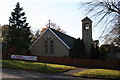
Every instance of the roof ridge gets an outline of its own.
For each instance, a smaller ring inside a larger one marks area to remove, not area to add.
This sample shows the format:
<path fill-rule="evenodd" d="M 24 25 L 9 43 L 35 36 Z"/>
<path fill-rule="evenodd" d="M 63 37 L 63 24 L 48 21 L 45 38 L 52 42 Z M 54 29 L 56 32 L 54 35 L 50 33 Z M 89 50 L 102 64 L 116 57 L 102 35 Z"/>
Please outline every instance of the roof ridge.
<path fill-rule="evenodd" d="M 69 35 L 56 30 L 52 28 L 49 29 L 52 29 L 62 34 L 67 36 L 68 37 L 76 39 L 76 38 L 73 37 Z"/>

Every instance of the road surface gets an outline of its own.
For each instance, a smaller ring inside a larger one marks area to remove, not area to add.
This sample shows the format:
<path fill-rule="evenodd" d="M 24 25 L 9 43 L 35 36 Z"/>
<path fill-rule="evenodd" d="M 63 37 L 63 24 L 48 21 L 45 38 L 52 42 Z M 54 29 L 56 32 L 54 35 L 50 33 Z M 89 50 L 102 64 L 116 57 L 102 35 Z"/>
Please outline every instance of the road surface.
<path fill-rule="evenodd" d="M 76 77 L 65 76 L 59 75 L 54 75 L 41 73 L 28 71 L 20 70 L 16 69 L 2 68 L 2 71 L 0 69 L 0 74 L 2 72 L 2 79 L 4 80 L 4 78 L 7 78 L 8 80 L 12 79 L 13 80 L 13 78 L 19 80 L 17 79 L 23 80 L 21 79 L 25 80 L 23 79 L 27 80 L 24 78 L 29 78 L 31 80 L 37 79 L 40 80 L 104 80 L 102 79 L 85 79 L 84 77 L 84 79 Z"/>

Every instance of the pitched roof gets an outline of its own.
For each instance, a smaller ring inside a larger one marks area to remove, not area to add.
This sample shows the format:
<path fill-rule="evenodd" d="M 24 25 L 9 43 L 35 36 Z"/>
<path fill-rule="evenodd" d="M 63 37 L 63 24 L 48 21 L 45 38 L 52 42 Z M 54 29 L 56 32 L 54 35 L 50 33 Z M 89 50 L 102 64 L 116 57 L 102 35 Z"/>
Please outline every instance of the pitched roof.
<path fill-rule="evenodd" d="M 62 41 L 65 41 L 63 42 L 67 44 L 65 45 L 68 45 L 71 49 L 73 46 L 75 38 L 65 34 L 58 31 L 54 29 L 50 28 Z"/>
<path fill-rule="evenodd" d="M 60 32 L 52 28 L 47 28 L 40 36 L 30 47 L 29 50 L 33 45 L 34 47 L 34 45 L 43 35 L 44 34 L 49 30 L 63 43 L 68 49 L 71 49 L 73 46 L 75 38 L 74 38 L 70 36 Z"/>
<path fill-rule="evenodd" d="M 92 22 L 92 20 L 90 18 L 86 17 L 83 19 L 81 20 L 83 21 L 88 20 Z"/>

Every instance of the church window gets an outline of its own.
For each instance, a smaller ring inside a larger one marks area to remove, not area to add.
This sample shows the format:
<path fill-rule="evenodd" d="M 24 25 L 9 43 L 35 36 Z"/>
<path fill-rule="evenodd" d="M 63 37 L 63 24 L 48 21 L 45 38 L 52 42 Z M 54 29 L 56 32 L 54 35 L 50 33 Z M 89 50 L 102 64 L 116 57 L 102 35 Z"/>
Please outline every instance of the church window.
<path fill-rule="evenodd" d="M 53 41 L 51 39 L 50 44 L 50 53 L 53 53 Z"/>
<path fill-rule="evenodd" d="M 48 53 L 48 42 L 46 40 L 44 43 L 45 51 L 45 53 Z"/>
<path fill-rule="evenodd" d="M 53 40 L 45 40 L 44 45 L 45 49 L 45 53 L 53 53 Z"/>
<path fill-rule="evenodd" d="M 53 47 L 53 41 L 51 39 L 50 44 L 50 46 Z"/>
<path fill-rule="evenodd" d="M 89 25 L 90 24 L 86 23 L 84 25 L 85 30 L 88 30 L 89 29 Z"/>
<path fill-rule="evenodd" d="M 45 41 L 44 46 L 47 47 L 48 47 L 48 43 L 49 42 Z"/>

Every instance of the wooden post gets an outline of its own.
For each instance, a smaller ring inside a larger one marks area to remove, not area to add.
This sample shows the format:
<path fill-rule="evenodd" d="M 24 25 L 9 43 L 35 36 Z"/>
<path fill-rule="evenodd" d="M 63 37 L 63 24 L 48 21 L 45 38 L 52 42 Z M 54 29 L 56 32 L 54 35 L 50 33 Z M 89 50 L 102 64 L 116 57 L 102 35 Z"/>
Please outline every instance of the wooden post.
<path fill-rule="evenodd" d="M 47 47 L 45 47 L 45 52 L 44 59 L 45 63 L 44 61 L 45 67 L 45 73 L 47 69 L 46 62 L 46 57 L 47 51 Z"/>

